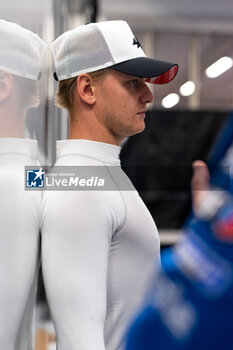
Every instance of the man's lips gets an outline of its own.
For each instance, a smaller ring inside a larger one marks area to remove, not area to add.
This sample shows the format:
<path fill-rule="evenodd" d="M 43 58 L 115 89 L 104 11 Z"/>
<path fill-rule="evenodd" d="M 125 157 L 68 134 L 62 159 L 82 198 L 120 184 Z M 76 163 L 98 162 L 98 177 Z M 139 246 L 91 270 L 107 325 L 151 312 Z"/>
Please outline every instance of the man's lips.
<path fill-rule="evenodd" d="M 138 114 L 142 117 L 145 118 L 146 115 L 146 111 L 141 111 L 136 114 Z"/>

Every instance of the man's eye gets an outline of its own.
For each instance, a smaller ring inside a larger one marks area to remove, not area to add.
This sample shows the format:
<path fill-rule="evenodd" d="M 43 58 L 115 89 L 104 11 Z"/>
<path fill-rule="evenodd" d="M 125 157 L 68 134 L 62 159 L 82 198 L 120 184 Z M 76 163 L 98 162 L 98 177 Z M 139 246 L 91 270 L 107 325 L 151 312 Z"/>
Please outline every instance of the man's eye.
<path fill-rule="evenodd" d="M 134 79 L 130 81 L 131 86 L 133 87 L 137 87 L 138 83 L 138 79 Z"/>

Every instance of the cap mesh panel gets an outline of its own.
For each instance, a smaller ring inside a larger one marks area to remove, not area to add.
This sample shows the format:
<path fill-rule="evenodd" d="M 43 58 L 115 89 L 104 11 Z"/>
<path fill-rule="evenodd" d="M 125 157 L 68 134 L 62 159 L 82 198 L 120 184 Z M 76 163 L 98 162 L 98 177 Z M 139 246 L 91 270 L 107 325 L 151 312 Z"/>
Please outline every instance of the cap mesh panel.
<path fill-rule="evenodd" d="M 55 51 L 56 61 L 60 63 L 57 64 L 57 73 L 59 78 L 66 76 L 66 78 L 72 77 L 81 73 L 82 72 L 95 71 L 95 70 L 109 66 L 115 63 L 109 50 L 105 42 L 105 40 L 101 32 L 97 29 L 86 27 L 86 30 L 83 30 L 81 35 L 79 35 L 77 39 L 77 34 L 75 33 L 68 37 L 63 45 L 63 41 L 60 46 L 57 47 Z M 93 33 L 90 36 L 90 30 Z"/>
<path fill-rule="evenodd" d="M 40 70 L 43 56 L 46 46 L 44 42 L 35 34 L 23 28 L 16 24 L 2 20 L 0 20 L 0 42 L 1 46 L 0 55 L 0 70 L 6 70 L 12 73 L 23 77 L 32 79 L 37 81 Z"/>

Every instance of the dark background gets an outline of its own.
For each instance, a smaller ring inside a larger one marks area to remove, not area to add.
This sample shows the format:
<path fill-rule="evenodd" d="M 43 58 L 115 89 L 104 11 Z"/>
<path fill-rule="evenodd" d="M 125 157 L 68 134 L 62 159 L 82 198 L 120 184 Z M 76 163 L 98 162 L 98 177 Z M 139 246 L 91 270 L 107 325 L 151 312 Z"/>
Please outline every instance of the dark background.
<path fill-rule="evenodd" d="M 200 111 L 172 111 L 154 110 L 147 112 L 146 120 L 146 128 L 143 133 L 130 137 L 123 147 L 121 153 L 121 157 L 122 167 L 131 180 L 146 204 L 159 228 L 173 229 L 182 227 L 183 224 L 191 209 L 190 181 L 192 174 L 191 164 L 195 160 L 200 159 L 206 161 L 209 153 L 219 132 L 230 112 Z"/>

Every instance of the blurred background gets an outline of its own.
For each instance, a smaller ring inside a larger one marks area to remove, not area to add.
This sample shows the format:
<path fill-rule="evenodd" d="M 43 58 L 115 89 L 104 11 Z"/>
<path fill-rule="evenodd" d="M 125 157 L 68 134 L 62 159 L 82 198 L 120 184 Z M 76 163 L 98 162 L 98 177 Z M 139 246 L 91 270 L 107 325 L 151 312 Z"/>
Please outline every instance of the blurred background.
<path fill-rule="evenodd" d="M 40 35 L 48 44 L 62 33 L 78 25 L 92 21 L 119 19 L 127 20 L 148 56 L 180 64 L 177 77 L 170 84 L 150 86 L 155 96 L 153 104 L 149 106 L 146 122 L 147 126 L 146 131 L 129 139 L 124 145 L 121 156 L 123 167 L 134 183 L 148 206 L 160 230 L 162 244 L 171 244 L 179 237 L 178 233 L 190 210 L 190 182 L 192 161 L 200 158 L 206 160 L 212 145 L 223 123 L 233 106 L 233 39 L 233 3 L 229 0 L 218 1 L 214 0 L 145 0 L 118 1 L 108 0 L 41 0 L 37 2 L 22 0 L 16 3 L 12 0 L 0 4 L 2 18 L 16 22 Z M 54 108 L 54 97 L 58 84 L 53 78 L 53 67 L 51 55 L 48 53 L 44 64 L 41 84 L 41 104 L 39 108 L 30 111 L 27 120 L 27 136 L 39 140 L 39 160 L 41 164 L 53 164 L 55 160 L 55 140 L 67 138 L 68 123 L 66 111 Z"/>
<path fill-rule="evenodd" d="M 125 142 L 121 154 L 122 165 L 147 205 L 159 229 L 162 247 L 169 246 L 177 242 L 181 234 L 181 228 L 191 210 L 190 179 L 192 174 L 191 165 L 196 158 L 206 160 L 221 127 L 233 108 L 233 4 L 231 0 L 195 0 L 117 0 L 43 0 L 37 1 L 23 0 L 17 1 L 10 0 L 0 3 L 0 12 L 3 19 L 15 22 L 33 31 L 48 43 L 65 31 L 87 22 L 118 19 L 126 20 L 139 40 L 148 56 L 180 64 L 176 79 L 165 86 L 149 86 L 153 91 L 155 99 L 148 109 L 146 121 L 146 130 L 141 134 L 132 137 Z M 54 107 L 54 97 L 58 84 L 53 78 L 53 66 L 51 56 L 48 52 L 43 69 L 40 87 L 41 102 L 40 107 L 28 113 L 26 137 L 37 139 L 39 144 L 39 160 L 41 164 L 53 164 L 55 160 L 55 140 L 67 138 L 68 122 L 66 111 Z M 38 303 L 44 304 L 45 298 L 41 280 L 38 289 Z M 48 312 L 42 307 L 38 313 Z"/>

